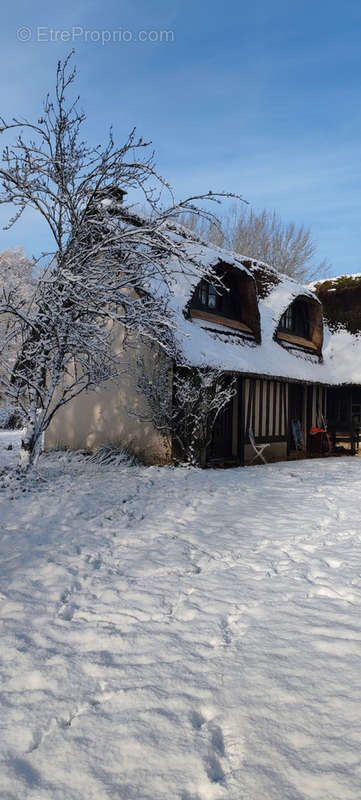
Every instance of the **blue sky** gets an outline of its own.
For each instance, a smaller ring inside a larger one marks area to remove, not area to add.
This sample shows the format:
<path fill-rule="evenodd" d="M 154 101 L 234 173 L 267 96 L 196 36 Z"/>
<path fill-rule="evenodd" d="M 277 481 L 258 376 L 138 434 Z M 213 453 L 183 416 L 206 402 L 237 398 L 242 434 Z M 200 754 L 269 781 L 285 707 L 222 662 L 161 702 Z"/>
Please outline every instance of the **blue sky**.
<path fill-rule="evenodd" d="M 285 220 L 308 225 L 318 246 L 319 259 L 328 258 L 334 274 L 361 271 L 360 234 L 361 210 L 361 7 L 360 2 L 291 2 L 259 0 L 226 3 L 183 0 L 152 0 L 61 2 L 56 7 L 36 0 L 32 5 L 21 1 L 8 6 L 1 29 L 0 113 L 7 117 L 17 114 L 36 118 L 45 91 L 53 86 L 56 61 L 68 53 L 72 43 L 50 41 L 50 30 L 71 31 L 73 26 L 89 31 L 121 29 L 130 32 L 168 30 L 174 32 L 173 42 L 86 42 L 81 34 L 74 43 L 79 71 L 78 87 L 83 108 L 88 113 L 87 132 L 90 139 L 100 141 L 111 122 L 120 143 L 134 124 L 142 137 L 153 139 L 159 171 L 172 183 L 178 197 L 198 191 L 227 190 L 243 194 L 254 208 L 276 209 Z M 45 233 L 33 214 L 10 231 L 0 231 L 0 249 L 21 244 L 29 254 L 38 253 L 47 243 Z M 17 41 L 17 30 L 25 25 L 31 29 L 31 41 Z M 37 27 L 42 27 L 42 41 L 38 41 Z"/>

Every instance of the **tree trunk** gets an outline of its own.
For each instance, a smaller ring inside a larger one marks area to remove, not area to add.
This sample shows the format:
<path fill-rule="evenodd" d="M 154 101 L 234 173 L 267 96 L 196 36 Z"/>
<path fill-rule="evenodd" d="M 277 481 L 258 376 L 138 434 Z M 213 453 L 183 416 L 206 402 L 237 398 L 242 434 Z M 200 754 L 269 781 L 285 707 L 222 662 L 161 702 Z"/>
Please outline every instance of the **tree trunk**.
<path fill-rule="evenodd" d="M 35 424 L 29 423 L 24 434 L 23 435 L 21 441 L 19 461 L 19 465 L 18 465 L 20 472 L 25 473 L 29 472 L 37 463 L 41 452 L 42 436 L 41 427 Z"/>

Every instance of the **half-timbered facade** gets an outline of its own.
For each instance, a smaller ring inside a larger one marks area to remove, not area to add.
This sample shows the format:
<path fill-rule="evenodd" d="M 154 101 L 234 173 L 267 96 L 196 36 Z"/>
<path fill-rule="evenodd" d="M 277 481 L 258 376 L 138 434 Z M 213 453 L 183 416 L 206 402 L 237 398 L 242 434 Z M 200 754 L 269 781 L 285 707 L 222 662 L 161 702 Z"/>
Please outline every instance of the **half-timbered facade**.
<path fill-rule="evenodd" d="M 207 274 L 189 292 L 188 301 L 184 296 L 177 309 L 182 326 L 183 337 L 181 341 L 182 354 L 185 362 L 198 367 L 206 366 L 223 367 L 225 372 L 237 379 L 237 392 L 231 403 L 219 415 L 214 428 L 212 440 L 204 460 L 210 464 L 235 463 L 246 464 L 254 457 L 248 433 L 252 432 L 257 444 L 268 442 L 267 459 L 288 458 L 299 444 L 295 439 L 295 423 L 305 452 L 309 445 L 309 430 L 322 424 L 326 417 L 328 371 L 323 362 L 323 323 L 321 303 L 312 292 L 267 265 L 208 248 L 213 254 L 213 267 L 227 287 L 225 291 L 215 285 Z"/>

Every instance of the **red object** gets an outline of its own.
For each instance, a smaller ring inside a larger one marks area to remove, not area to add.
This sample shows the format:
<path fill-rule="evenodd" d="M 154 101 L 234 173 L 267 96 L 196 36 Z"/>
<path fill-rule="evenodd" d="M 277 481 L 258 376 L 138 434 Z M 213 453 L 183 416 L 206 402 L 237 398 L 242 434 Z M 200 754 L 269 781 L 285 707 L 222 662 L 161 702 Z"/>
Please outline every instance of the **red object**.
<path fill-rule="evenodd" d="M 316 427 L 312 427 L 310 430 L 310 433 L 313 438 L 310 442 L 310 448 L 311 452 L 316 453 L 329 453 L 333 450 L 332 443 L 330 437 L 325 429 Z"/>

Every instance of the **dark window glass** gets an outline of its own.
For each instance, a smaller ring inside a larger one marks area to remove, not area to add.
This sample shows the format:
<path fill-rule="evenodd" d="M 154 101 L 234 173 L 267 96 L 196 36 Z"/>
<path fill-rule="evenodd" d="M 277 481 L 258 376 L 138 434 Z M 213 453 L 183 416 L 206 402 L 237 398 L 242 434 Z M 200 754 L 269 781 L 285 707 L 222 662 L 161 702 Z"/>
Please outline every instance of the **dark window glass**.
<path fill-rule="evenodd" d="M 241 321 L 241 303 L 239 295 L 240 292 L 238 283 L 232 275 L 226 273 L 220 276 L 223 286 L 213 284 L 204 279 L 200 283 L 194 297 L 192 305 L 195 307 L 213 312 L 225 317 Z"/>
<path fill-rule="evenodd" d="M 294 321 L 293 308 L 291 305 L 282 316 L 281 318 L 280 327 L 285 330 L 289 331 L 293 331 L 294 329 Z"/>
<path fill-rule="evenodd" d="M 300 323 L 301 335 L 306 339 L 311 339 L 309 317 L 307 308 L 304 304 L 301 309 L 301 316 Z"/>
<path fill-rule="evenodd" d="M 217 293 L 216 289 L 214 285 L 210 284 L 208 290 L 208 307 L 211 309 L 216 309 L 218 296 L 217 298 Z"/>
<path fill-rule="evenodd" d="M 306 303 L 298 302 L 289 306 L 282 316 L 280 322 L 280 329 L 289 332 L 306 339 L 310 339 L 310 328 L 308 310 Z"/>
<path fill-rule="evenodd" d="M 208 284 L 204 281 L 201 282 L 200 293 L 200 300 L 202 305 L 207 306 L 208 304 Z"/>

